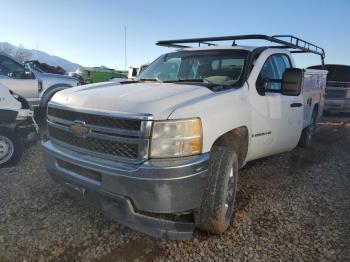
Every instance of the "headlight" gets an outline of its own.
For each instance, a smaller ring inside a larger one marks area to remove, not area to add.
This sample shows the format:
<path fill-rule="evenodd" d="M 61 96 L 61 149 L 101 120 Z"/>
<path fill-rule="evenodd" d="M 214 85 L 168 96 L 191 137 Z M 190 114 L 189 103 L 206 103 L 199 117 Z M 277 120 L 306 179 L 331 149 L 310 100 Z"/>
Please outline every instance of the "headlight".
<path fill-rule="evenodd" d="M 202 150 L 202 128 L 200 119 L 196 118 L 196 119 L 175 120 L 157 121 L 153 122 L 153 127 L 151 141 L 150 158 L 160 158 L 179 157 L 200 154 Z"/>

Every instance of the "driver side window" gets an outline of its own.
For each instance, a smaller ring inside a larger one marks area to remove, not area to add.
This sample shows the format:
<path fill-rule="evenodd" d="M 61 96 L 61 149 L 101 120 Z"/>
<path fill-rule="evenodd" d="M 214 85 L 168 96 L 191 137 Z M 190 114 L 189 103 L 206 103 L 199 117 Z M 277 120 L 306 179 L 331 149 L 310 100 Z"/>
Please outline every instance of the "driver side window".
<path fill-rule="evenodd" d="M 3 75 L 16 79 L 22 79 L 26 78 L 25 70 L 24 66 L 20 64 L 5 56 L 1 55 L 0 56 L 0 74 Z"/>
<path fill-rule="evenodd" d="M 288 68 L 291 68 L 291 64 L 289 59 L 287 55 L 283 54 L 276 54 L 278 55 L 273 55 L 268 58 L 264 64 L 260 72 L 257 82 L 257 86 L 261 85 L 262 82 L 266 83 L 265 84 L 264 88 L 267 90 L 275 90 L 277 91 L 281 89 L 281 82 L 284 71 Z M 261 95 L 264 95 L 264 91 L 266 91 L 260 88 L 257 92 Z M 268 81 L 271 80 L 273 81 Z"/>

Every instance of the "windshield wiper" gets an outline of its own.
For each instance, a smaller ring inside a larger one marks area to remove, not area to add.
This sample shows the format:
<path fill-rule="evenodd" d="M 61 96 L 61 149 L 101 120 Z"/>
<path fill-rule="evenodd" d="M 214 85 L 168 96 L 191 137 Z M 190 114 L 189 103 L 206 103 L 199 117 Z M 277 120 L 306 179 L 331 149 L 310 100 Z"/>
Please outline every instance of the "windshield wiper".
<path fill-rule="evenodd" d="M 204 82 L 203 79 L 177 79 L 173 80 L 167 80 L 163 82 L 202 82 L 200 83 Z"/>
<path fill-rule="evenodd" d="M 215 91 L 218 91 L 234 87 L 231 85 L 226 85 L 215 83 L 206 79 L 177 79 L 175 80 L 166 80 L 163 82 L 168 83 L 174 83 L 187 82 L 191 83 L 192 82 L 200 83 L 204 86 Z"/>
<path fill-rule="evenodd" d="M 138 80 L 143 81 L 148 81 L 159 82 L 163 83 L 161 82 L 164 82 L 157 77 L 153 78 L 142 78 Z"/>
<path fill-rule="evenodd" d="M 163 82 L 197 82 L 201 83 L 215 85 L 219 85 L 206 79 L 177 79 L 175 80 L 167 80 Z"/>

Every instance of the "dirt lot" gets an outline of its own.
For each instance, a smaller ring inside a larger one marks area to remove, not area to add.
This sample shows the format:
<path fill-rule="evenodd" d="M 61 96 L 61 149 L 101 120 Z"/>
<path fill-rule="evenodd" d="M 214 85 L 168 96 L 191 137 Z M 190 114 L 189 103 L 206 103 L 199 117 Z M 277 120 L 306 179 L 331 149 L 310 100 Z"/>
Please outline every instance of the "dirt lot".
<path fill-rule="evenodd" d="M 196 230 L 191 241 L 160 241 L 133 231 L 117 224 L 97 212 L 80 205 L 69 196 L 61 186 L 52 181 L 45 171 L 39 145 L 28 150 L 17 167 L 0 170 L 0 261 L 108 261 L 201 260 L 274 261 L 278 260 L 331 261 L 350 261 L 350 117 L 341 117 L 325 118 L 320 125 L 316 142 L 311 149 L 296 149 L 292 152 L 264 159 L 248 164 L 240 173 L 239 189 L 235 221 L 226 233 L 220 236 L 209 235 Z"/>

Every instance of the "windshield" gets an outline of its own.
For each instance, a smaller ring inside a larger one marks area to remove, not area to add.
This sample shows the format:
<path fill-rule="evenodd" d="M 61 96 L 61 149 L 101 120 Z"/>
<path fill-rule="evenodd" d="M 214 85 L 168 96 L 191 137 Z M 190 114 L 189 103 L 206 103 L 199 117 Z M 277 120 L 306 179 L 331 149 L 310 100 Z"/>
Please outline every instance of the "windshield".
<path fill-rule="evenodd" d="M 140 80 L 146 80 L 155 79 L 164 82 L 199 82 L 217 85 L 230 86 L 240 86 L 242 85 L 244 69 L 248 52 L 244 50 L 202 50 L 198 51 L 181 51 L 168 54 L 161 56 L 144 70 L 139 77 Z"/>

